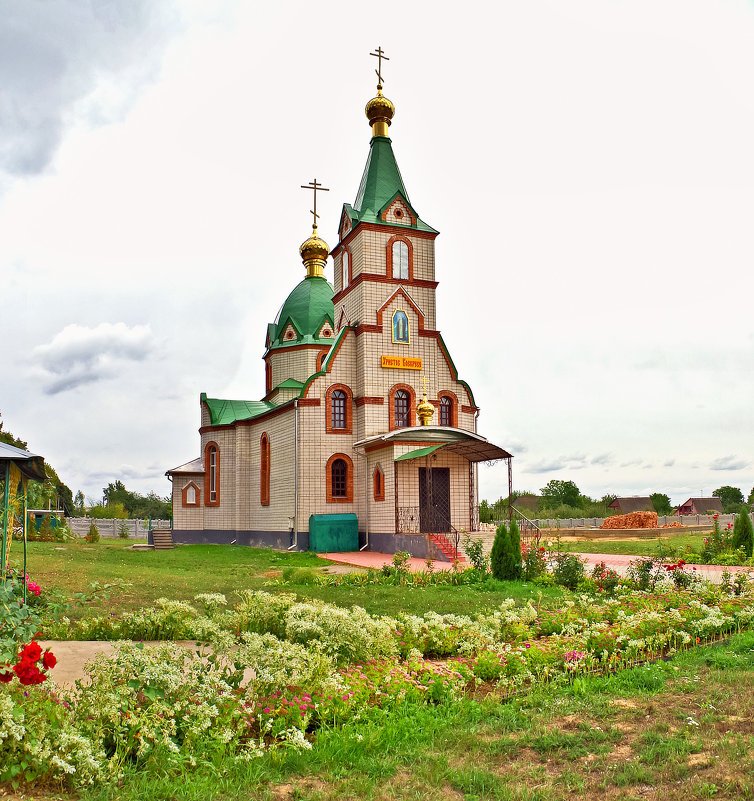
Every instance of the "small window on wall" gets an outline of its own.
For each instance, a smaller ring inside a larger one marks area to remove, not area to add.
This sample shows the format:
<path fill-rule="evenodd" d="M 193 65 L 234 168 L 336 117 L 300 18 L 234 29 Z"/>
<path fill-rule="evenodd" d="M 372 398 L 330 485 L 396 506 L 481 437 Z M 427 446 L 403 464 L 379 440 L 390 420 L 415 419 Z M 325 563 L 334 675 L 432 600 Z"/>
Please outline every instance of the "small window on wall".
<path fill-rule="evenodd" d="M 353 465 L 351 460 L 346 454 L 334 454 L 328 461 L 326 467 L 326 499 L 327 503 L 353 502 Z"/>
<path fill-rule="evenodd" d="M 452 402 L 450 398 L 446 396 L 440 397 L 439 410 L 439 414 L 438 421 L 441 426 L 452 426 Z"/>
<path fill-rule="evenodd" d="M 326 409 L 325 414 L 326 434 L 352 434 L 352 393 L 349 387 L 343 384 L 336 384 L 327 389 L 326 396 Z"/>
<path fill-rule="evenodd" d="M 394 397 L 395 426 L 396 428 L 409 426 L 410 418 L 410 397 L 407 391 L 403 390 L 396 390 Z"/>
<path fill-rule="evenodd" d="M 345 391 L 337 389 L 333 391 L 331 395 L 331 425 L 333 429 L 342 429 L 346 427 L 346 407 L 347 397 Z"/>
<path fill-rule="evenodd" d="M 349 260 L 350 262 L 348 251 L 344 251 L 342 258 L 342 289 L 346 289 L 349 284 L 349 271 L 350 267 Z"/>
<path fill-rule="evenodd" d="M 205 447 L 205 506 L 215 506 L 219 505 L 220 461 L 218 444 L 214 442 L 210 442 Z"/>
<path fill-rule="evenodd" d="M 198 486 L 192 481 L 183 488 L 182 495 L 182 503 L 183 507 L 195 507 L 200 505 L 200 491 Z"/>
<path fill-rule="evenodd" d="M 373 475 L 373 493 L 375 501 L 384 501 L 385 497 L 384 475 L 379 465 L 375 467 Z"/>
<path fill-rule="evenodd" d="M 270 445 L 268 436 L 265 431 L 262 435 L 260 441 L 260 505 L 265 506 L 269 506 L 270 502 Z"/>
<path fill-rule="evenodd" d="M 408 247 L 405 241 L 401 240 L 395 240 L 392 246 L 392 259 L 393 279 L 407 280 L 409 276 L 409 254 Z"/>

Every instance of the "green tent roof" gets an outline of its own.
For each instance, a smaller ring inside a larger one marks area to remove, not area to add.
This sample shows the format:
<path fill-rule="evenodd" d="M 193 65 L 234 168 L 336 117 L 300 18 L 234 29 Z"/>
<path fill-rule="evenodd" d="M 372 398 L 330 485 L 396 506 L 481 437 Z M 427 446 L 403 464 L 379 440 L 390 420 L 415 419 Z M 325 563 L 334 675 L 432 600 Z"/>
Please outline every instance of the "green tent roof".
<path fill-rule="evenodd" d="M 317 343 L 321 341 L 330 345 L 331 339 L 320 340 L 319 333 L 326 320 L 332 328 L 334 324 L 333 288 L 323 276 L 308 276 L 293 289 L 278 313 L 275 322 L 268 326 L 269 349 L 292 345 Z M 297 331 L 297 340 L 283 342 L 282 336 L 289 322 Z"/>
<path fill-rule="evenodd" d="M 394 460 L 395 462 L 414 459 L 424 457 L 429 455 L 440 448 L 444 447 L 446 443 L 420 448 L 398 456 Z"/>
<path fill-rule="evenodd" d="M 418 221 L 416 226 L 409 226 L 417 229 L 436 233 L 436 231 L 421 220 L 411 204 L 393 152 L 390 138 L 377 136 L 372 138 L 368 158 L 354 205 L 345 204 L 345 211 L 355 223 L 362 222 L 383 223 L 381 212 L 399 195 L 408 206 Z"/>
<path fill-rule="evenodd" d="M 277 408 L 274 403 L 263 401 L 254 401 L 232 400 L 208 398 L 205 393 L 201 393 L 201 401 L 207 405 L 210 415 L 211 425 L 226 425 L 241 420 L 252 419 L 272 409 Z"/>

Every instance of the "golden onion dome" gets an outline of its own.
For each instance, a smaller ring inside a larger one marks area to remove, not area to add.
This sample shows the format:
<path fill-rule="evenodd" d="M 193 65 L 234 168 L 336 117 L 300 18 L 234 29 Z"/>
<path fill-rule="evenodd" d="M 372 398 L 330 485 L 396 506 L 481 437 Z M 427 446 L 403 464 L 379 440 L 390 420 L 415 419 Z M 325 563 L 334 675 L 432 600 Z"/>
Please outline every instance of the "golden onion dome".
<path fill-rule="evenodd" d="M 378 86 L 378 94 L 368 102 L 365 108 L 365 112 L 373 131 L 373 136 L 388 136 L 388 128 L 395 113 L 395 107 L 393 103 L 382 94 L 381 86 Z"/>
<path fill-rule="evenodd" d="M 329 245 L 321 238 L 317 234 L 316 226 L 314 226 L 311 236 L 304 241 L 300 247 L 299 251 L 302 258 L 303 262 L 307 269 L 307 276 L 323 276 L 325 267 L 329 253 Z"/>
<path fill-rule="evenodd" d="M 429 425 L 434 414 L 435 410 L 433 404 L 429 402 L 425 392 L 422 399 L 417 405 L 416 410 L 420 420 L 420 424 L 423 426 Z"/>

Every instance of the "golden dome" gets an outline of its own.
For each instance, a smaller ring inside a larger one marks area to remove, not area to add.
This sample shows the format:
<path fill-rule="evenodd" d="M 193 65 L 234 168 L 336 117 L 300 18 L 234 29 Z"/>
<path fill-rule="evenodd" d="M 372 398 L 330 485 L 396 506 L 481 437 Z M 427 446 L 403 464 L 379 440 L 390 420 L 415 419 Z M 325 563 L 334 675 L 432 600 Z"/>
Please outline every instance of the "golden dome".
<path fill-rule="evenodd" d="M 427 399 L 426 392 L 425 392 L 422 399 L 417 405 L 416 410 L 420 420 L 420 425 L 425 426 L 430 424 L 435 411 L 434 406 Z"/>
<path fill-rule="evenodd" d="M 367 103 L 365 112 L 373 131 L 373 136 L 388 136 L 388 128 L 395 113 L 395 107 L 393 103 L 382 94 L 381 86 L 378 86 L 378 94 Z"/>
<path fill-rule="evenodd" d="M 329 253 L 329 245 L 321 238 L 317 234 L 316 226 L 314 226 L 311 236 L 304 241 L 300 247 L 299 251 L 302 258 L 303 262 L 307 269 L 307 276 L 323 276 L 325 267 Z"/>

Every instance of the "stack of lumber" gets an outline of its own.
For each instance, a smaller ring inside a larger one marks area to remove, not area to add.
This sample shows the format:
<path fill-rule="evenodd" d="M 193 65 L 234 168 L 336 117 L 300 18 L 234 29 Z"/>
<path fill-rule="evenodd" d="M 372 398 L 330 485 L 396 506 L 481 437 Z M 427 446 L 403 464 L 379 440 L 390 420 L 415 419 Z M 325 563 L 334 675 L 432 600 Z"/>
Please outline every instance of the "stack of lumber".
<path fill-rule="evenodd" d="M 656 512 L 644 511 L 637 512 L 612 516 L 605 519 L 600 527 L 602 529 L 637 529 L 658 528 L 658 516 Z"/>

